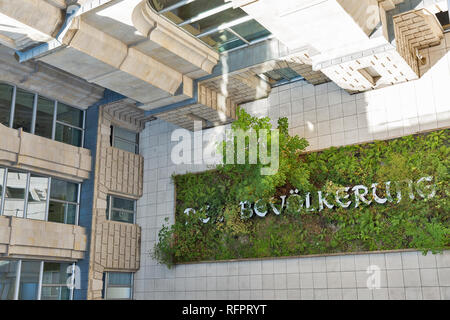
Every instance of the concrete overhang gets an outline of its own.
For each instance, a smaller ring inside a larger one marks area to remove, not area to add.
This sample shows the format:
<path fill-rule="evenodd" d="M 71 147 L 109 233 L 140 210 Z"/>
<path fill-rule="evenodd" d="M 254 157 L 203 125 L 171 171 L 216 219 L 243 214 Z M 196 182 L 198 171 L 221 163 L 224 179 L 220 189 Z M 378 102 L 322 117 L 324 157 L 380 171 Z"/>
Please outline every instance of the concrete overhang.
<path fill-rule="evenodd" d="M 48 98 L 57 100 L 70 105 L 85 109 L 94 104 L 102 98 L 104 89 L 94 84 L 89 83 L 68 73 L 39 61 L 29 61 L 22 63 L 18 63 L 14 57 L 14 50 L 0 44 L 0 81 L 8 83 L 15 84 L 21 88 L 34 92 L 38 92 L 41 95 Z"/>
<path fill-rule="evenodd" d="M 93 83 L 119 93 L 139 102 L 142 109 L 148 110 L 194 97 L 194 79 L 208 75 L 219 60 L 218 53 L 187 33 L 182 32 L 175 26 L 160 16 L 144 0 L 112 0 L 90 10 L 86 10 L 73 20 L 68 31 L 62 39 L 62 46 L 37 57 L 37 59 Z M 57 33 L 64 20 L 64 12 L 61 8 L 61 1 L 45 1 L 23 0 L 14 1 L 0 0 L 0 14 L 3 21 L 8 21 L 8 27 L 0 26 L 0 42 L 15 49 L 23 49 L 25 45 L 19 46 L 17 39 L 27 39 L 26 45 L 51 40 Z"/>
<path fill-rule="evenodd" d="M 17 259 L 21 258 L 30 259 L 48 259 L 54 261 L 75 261 L 83 259 L 88 248 L 87 233 L 86 229 L 82 227 L 74 225 L 20 218 L 8 216 L 0 216 L 0 257 Z"/>
<path fill-rule="evenodd" d="M 362 21 L 366 22 L 370 13 L 365 10 L 371 5 L 377 7 L 377 0 L 305 0 L 301 1 L 293 0 L 276 1 L 272 0 L 260 0 L 244 4 L 241 8 L 254 18 L 273 34 L 291 50 L 307 46 L 311 48 L 309 54 L 326 52 L 335 48 L 367 40 L 369 34 L 377 24 L 378 21 L 374 21 L 374 25 L 372 29 L 366 27 Z"/>

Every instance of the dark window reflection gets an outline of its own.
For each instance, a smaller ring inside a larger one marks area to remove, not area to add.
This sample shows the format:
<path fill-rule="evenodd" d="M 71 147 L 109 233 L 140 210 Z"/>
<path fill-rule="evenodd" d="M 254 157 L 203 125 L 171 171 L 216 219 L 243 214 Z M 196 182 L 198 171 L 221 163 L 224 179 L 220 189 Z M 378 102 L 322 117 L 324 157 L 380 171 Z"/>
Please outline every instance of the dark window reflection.
<path fill-rule="evenodd" d="M 54 101 L 49 100 L 41 97 L 39 97 L 37 105 L 36 121 L 34 134 L 44 137 L 48 138 L 52 138 L 53 115 L 54 111 Z"/>
<path fill-rule="evenodd" d="M 46 206 L 47 202 L 47 198 L 48 178 L 36 176 L 31 174 L 30 180 L 28 197 L 27 214 L 27 218 L 31 219 L 40 220 L 45 220 Z"/>
<path fill-rule="evenodd" d="M 22 127 L 25 132 L 31 132 L 31 127 L 33 112 L 34 94 L 18 89 L 17 90 L 14 117 L 13 128 L 17 129 Z"/>
<path fill-rule="evenodd" d="M 4 125 L 9 127 L 10 119 L 10 114 L 11 104 L 13 92 L 13 87 L 9 85 L 4 84 L 0 84 L 0 123 Z"/>
<path fill-rule="evenodd" d="M 25 173 L 17 172 L 13 170 L 8 170 L 4 206 L 3 214 L 7 216 L 23 217 L 24 213 L 24 209 L 25 191 L 27 180 L 27 174 Z"/>
<path fill-rule="evenodd" d="M 58 102 L 57 113 L 57 120 L 71 125 L 74 126 L 82 128 L 83 120 L 83 111 L 69 106 L 62 103 Z"/>
<path fill-rule="evenodd" d="M 50 197 L 51 199 L 67 201 L 72 202 L 77 202 L 78 186 L 77 184 L 69 182 L 56 179 L 52 179 L 51 184 L 51 195 Z"/>
<path fill-rule="evenodd" d="M 16 277 L 18 261 L 0 261 L 0 300 L 13 300 L 14 296 Z"/>
<path fill-rule="evenodd" d="M 44 264 L 42 289 L 41 296 L 41 300 L 70 300 L 70 290 L 67 285 L 69 274 L 72 268 L 72 264 L 66 263 L 57 263 L 45 262 Z"/>
<path fill-rule="evenodd" d="M 125 151 L 138 154 L 139 152 L 138 146 L 139 138 L 139 134 L 119 127 L 114 126 L 112 136 L 113 134 L 113 147 L 118 148 Z"/>
<path fill-rule="evenodd" d="M 20 282 L 19 293 L 19 300 L 37 300 L 38 289 L 40 270 L 40 266 L 41 262 L 31 261 L 22 261 Z"/>
<path fill-rule="evenodd" d="M 58 202 L 50 200 L 49 207 L 48 217 L 48 221 L 53 222 L 68 224 L 76 224 L 76 205 L 62 202 Z"/>
<path fill-rule="evenodd" d="M 81 146 L 82 134 L 82 130 L 63 125 L 57 122 L 56 127 L 55 136 L 55 140 L 76 146 L 80 147 Z"/>

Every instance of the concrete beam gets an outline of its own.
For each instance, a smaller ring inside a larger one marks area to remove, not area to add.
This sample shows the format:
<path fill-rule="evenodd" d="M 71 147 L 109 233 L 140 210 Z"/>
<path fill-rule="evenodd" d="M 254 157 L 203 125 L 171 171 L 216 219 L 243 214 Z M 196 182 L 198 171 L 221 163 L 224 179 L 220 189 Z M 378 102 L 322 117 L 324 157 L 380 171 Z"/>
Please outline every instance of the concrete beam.
<path fill-rule="evenodd" d="M 21 64 L 16 61 L 13 50 L 0 45 L 0 81 L 14 84 L 24 89 L 36 92 L 48 98 L 54 99 L 70 105 L 82 108 L 86 108 L 92 105 L 102 97 L 104 89 L 94 84 L 89 83 L 82 79 L 39 61 L 29 61 Z"/>
<path fill-rule="evenodd" d="M 168 21 L 165 17 L 161 16 L 149 5 L 147 1 L 143 1 L 134 9 L 132 18 L 134 25 L 138 31 L 149 38 L 153 42 L 175 54 L 181 58 L 204 70 L 205 72 L 210 73 L 219 60 L 219 54 L 214 50 L 210 48 L 197 39 L 181 29 L 171 22 Z"/>

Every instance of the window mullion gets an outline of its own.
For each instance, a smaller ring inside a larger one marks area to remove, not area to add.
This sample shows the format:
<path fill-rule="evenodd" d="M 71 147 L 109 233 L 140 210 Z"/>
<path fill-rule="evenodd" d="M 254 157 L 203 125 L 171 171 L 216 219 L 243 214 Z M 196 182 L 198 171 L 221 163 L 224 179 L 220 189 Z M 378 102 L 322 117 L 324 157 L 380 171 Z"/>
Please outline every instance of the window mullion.
<path fill-rule="evenodd" d="M 108 216 L 108 220 L 111 220 L 112 204 L 113 203 L 112 198 L 114 197 L 110 196 L 109 197 L 109 205 Z"/>
<path fill-rule="evenodd" d="M 73 202 L 65 200 L 56 199 L 54 198 L 50 198 L 51 201 L 60 203 L 69 204 L 75 205 L 79 204 L 77 202 Z"/>
<path fill-rule="evenodd" d="M 3 215 L 3 211 L 6 191 L 6 187 L 8 171 L 8 168 L 4 168 L 3 186 L 2 191 L 1 197 L 0 202 L 1 200 L 0 207 L 0 216 Z"/>
<path fill-rule="evenodd" d="M 48 181 L 47 198 L 46 208 L 45 217 L 45 221 L 48 221 L 49 207 L 50 198 L 51 186 L 51 179 L 53 178 L 49 177 Z"/>
<path fill-rule="evenodd" d="M 107 295 L 108 291 L 109 275 L 109 272 L 106 272 L 105 275 L 105 281 L 104 288 L 105 286 L 105 291 L 104 296 L 106 301 L 108 299 Z"/>
<path fill-rule="evenodd" d="M 59 102 L 55 101 L 54 104 L 53 123 L 52 121 L 52 140 L 55 140 L 56 130 L 56 125 L 57 109 L 57 103 Z"/>
<path fill-rule="evenodd" d="M 131 286 L 130 290 L 131 288 L 130 293 L 130 299 L 133 300 L 134 290 L 134 273 L 131 273 L 131 279 L 130 288 Z"/>
<path fill-rule="evenodd" d="M 67 224 L 67 220 L 68 208 L 69 207 L 67 203 L 65 203 L 64 206 L 64 224 Z"/>
<path fill-rule="evenodd" d="M 82 131 L 84 129 L 82 128 L 68 123 L 58 120 L 56 120 L 56 123 L 75 129 Z"/>
<path fill-rule="evenodd" d="M 42 290 L 43 275 L 44 267 L 44 261 L 41 261 L 40 268 L 39 278 L 38 291 L 37 296 L 37 300 L 41 300 Z"/>
<path fill-rule="evenodd" d="M 76 273 L 76 266 L 74 262 L 72 265 L 72 279 L 70 291 L 70 300 L 73 300 L 74 296 L 74 291 L 76 283 L 76 276 L 75 271 Z M 61 290 L 62 292 L 62 287 Z"/>
<path fill-rule="evenodd" d="M 34 95 L 33 107 L 32 116 L 31 128 L 30 132 L 31 134 L 35 134 L 35 129 L 37 113 L 37 111 L 38 95 L 36 92 Z"/>
<path fill-rule="evenodd" d="M 83 114 L 82 132 L 81 141 L 81 147 L 84 148 L 84 142 L 85 128 L 86 116 L 86 112 L 84 109 Z"/>
<path fill-rule="evenodd" d="M 79 225 L 80 206 L 81 192 L 81 184 L 78 184 L 78 188 L 77 201 L 76 210 L 75 225 Z"/>
<path fill-rule="evenodd" d="M 10 116 L 10 120 L 9 127 L 12 128 L 13 128 L 14 115 L 15 111 L 15 103 L 16 99 L 17 87 L 15 86 L 13 86 L 13 92 L 12 96 L 11 105 L 10 112 L 11 110 Z"/>
<path fill-rule="evenodd" d="M 27 175 L 27 179 L 25 189 L 24 209 L 23 212 L 23 218 L 27 218 L 28 200 L 29 188 L 31 176 L 31 175 L 28 171 Z"/>
<path fill-rule="evenodd" d="M 20 280 L 21 272 L 22 260 L 19 260 L 17 265 L 16 276 L 15 288 L 14 295 L 14 300 L 18 300 L 19 296 Z"/>
<path fill-rule="evenodd" d="M 136 224 L 136 219 L 137 205 L 137 201 L 135 201 L 137 200 L 133 201 L 134 210 L 133 215 L 133 224 Z"/>

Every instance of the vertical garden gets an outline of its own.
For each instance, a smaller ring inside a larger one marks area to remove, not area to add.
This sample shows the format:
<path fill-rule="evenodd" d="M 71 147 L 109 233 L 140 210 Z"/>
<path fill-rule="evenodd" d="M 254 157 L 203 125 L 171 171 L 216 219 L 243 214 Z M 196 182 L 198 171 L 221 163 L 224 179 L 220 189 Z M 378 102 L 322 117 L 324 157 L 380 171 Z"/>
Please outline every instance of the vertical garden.
<path fill-rule="evenodd" d="M 448 129 L 425 134 L 413 135 L 391 140 L 329 149 L 312 153 L 304 153 L 308 144 L 305 139 L 289 135 L 287 118 L 278 120 L 279 138 L 279 169 L 274 175 L 261 175 L 261 169 L 265 164 L 226 164 L 206 172 L 173 176 L 176 192 L 175 224 L 163 226 L 159 233 L 159 239 L 152 253 L 155 259 L 167 265 L 186 262 L 354 252 L 415 248 L 424 251 L 440 251 L 450 246 L 450 216 L 448 195 L 449 167 L 449 143 L 450 133 Z M 262 129 L 271 129 L 270 119 L 252 117 L 241 109 L 238 120 L 232 124 L 232 130 L 253 130 L 258 133 Z M 218 147 L 224 151 L 229 144 L 236 144 L 236 140 L 228 140 Z"/>

